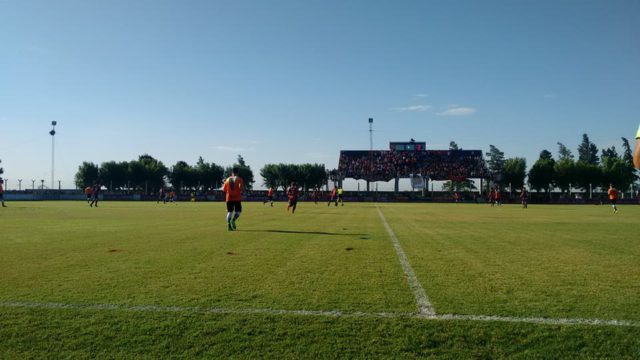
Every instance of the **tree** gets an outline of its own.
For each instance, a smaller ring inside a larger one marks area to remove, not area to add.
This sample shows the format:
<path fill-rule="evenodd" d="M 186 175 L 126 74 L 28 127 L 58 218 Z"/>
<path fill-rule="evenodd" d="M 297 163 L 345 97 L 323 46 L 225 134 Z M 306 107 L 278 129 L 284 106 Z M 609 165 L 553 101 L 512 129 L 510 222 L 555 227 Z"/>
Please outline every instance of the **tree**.
<path fill-rule="evenodd" d="M 487 164 L 493 178 L 495 182 L 499 184 L 502 189 L 504 167 L 505 161 L 503 152 L 493 145 L 490 145 L 490 150 L 485 154 L 488 158 Z"/>
<path fill-rule="evenodd" d="M 621 138 L 621 139 L 623 143 L 623 150 L 624 148 L 623 155 L 622 159 L 630 165 L 633 165 L 633 153 L 630 145 L 628 140 L 624 137 Z"/>
<path fill-rule="evenodd" d="M 265 164 L 263 168 L 260 170 L 260 174 L 263 179 L 263 185 L 269 187 L 273 187 L 275 190 L 279 186 L 280 182 L 278 177 L 279 173 L 278 165 L 274 164 Z"/>
<path fill-rule="evenodd" d="M 194 170 L 189 164 L 184 161 L 178 161 L 171 169 L 169 173 L 169 180 L 174 188 L 181 191 L 183 187 L 190 188 L 194 186 L 195 179 L 196 175 Z"/>
<path fill-rule="evenodd" d="M 505 161 L 504 170 L 504 184 L 510 184 L 510 190 L 519 189 L 524 186 L 526 174 L 526 159 L 524 158 L 514 157 L 516 158 L 510 158 Z"/>
<path fill-rule="evenodd" d="M 572 160 L 573 162 L 574 157 L 570 150 L 563 144 L 559 142 L 558 141 L 559 151 L 559 160 Z"/>
<path fill-rule="evenodd" d="M 559 160 L 554 164 L 555 177 L 554 181 L 556 186 L 561 189 L 562 192 L 568 192 L 573 184 L 575 184 L 576 177 L 576 173 L 574 157 L 571 151 L 565 145 L 558 141 L 558 146 Z"/>
<path fill-rule="evenodd" d="M 602 149 L 601 155 L 601 159 L 603 163 L 605 159 L 606 158 L 619 158 L 619 156 L 614 146 L 611 147 L 606 149 Z"/>
<path fill-rule="evenodd" d="M 595 186 L 601 183 L 602 172 L 600 166 L 596 164 L 590 163 L 581 160 L 576 162 L 574 168 L 575 178 L 573 184 L 576 187 L 582 189 L 586 191 L 590 189 L 590 187 Z"/>
<path fill-rule="evenodd" d="M 165 185 L 164 180 L 168 173 L 167 167 L 160 161 L 147 154 L 139 156 L 138 162 L 142 165 L 144 177 L 144 181 L 143 184 L 140 184 L 142 189 L 146 191 L 150 189 L 156 189 L 161 187 Z"/>
<path fill-rule="evenodd" d="M 620 157 L 615 149 L 615 145 L 610 148 L 602 150 L 602 186 L 605 187 L 611 184 L 624 191 L 628 190 L 630 186 L 635 180 L 635 176 L 633 164 L 623 158 Z"/>
<path fill-rule="evenodd" d="M 0 174 L 1 176 L 4 172 L 3 168 L 1 166 L 0 168 Z M 0 159 L 0 164 L 2 162 Z"/>
<path fill-rule="evenodd" d="M 214 189 L 219 188 L 222 184 L 224 173 L 223 167 L 214 163 L 206 163 L 201 156 L 200 156 L 196 165 L 196 178 L 199 184 L 206 189 Z"/>
<path fill-rule="evenodd" d="M 528 179 L 531 187 L 537 191 L 543 190 L 548 193 L 548 192 L 553 185 L 555 174 L 555 161 L 553 158 L 551 153 L 547 150 L 543 150 L 540 154 L 538 159 L 531 168 L 528 175 Z"/>
<path fill-rule="evenodd" d="M 229 176 L 231 176 L 232 168 L 237 167 L 239 170 L 239 176 L 244 180 L 245 184 L 247 190 L 251 190 L 255 181 L 254 178 L 253 172 L 249 166 L 245 162 L 242 156 L 238 154 L 237 162 L 231 167 L 227 167 L 225 173 Z"/>
<path fill-rule="evenodd" d="M 582 143 L 578 147 L 578 161 L 585 163 L 583 164 L 597 165 L 599 161 L 598 156 L 598 149 L 596 145 L 590 141 L 588 135 L 584 133 Z"/>
<path fill-rule="evenodd" d="M 477 189 L 474 183 L 471 179 L 467 179 L 462 181 L 448 181 L 443 184 L 442 189 L 443 191 L 454 192 L 461 192 L 472 191 Z"/>
<path fill-rule="evenodd" d="M 110 190 L 126 188 L 127 180 L 129 176 L 129 167 L 127 162 L 121 162 L 109 161 L 101 164 L 99 171 L 101 182 Z"/>
<path fill-rule="evenodd" d="M 77 187 L 81 189 L 94 184 L 99 181 L 99 169 L 97 165 L 91 162 L 83 162 L 79 167 L 75 175 L 75 183 Z"/>
<path fill-rule="evenodd" d="M 455 141 L 451 140 L 449 146 L 449 150 L 460 150 L 458 146 Z"/>

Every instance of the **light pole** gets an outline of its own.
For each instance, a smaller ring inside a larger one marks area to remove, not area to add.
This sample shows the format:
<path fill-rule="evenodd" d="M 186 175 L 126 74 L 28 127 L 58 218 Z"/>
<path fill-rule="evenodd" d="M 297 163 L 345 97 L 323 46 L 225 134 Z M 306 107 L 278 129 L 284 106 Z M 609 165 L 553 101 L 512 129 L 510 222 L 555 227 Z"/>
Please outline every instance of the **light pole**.
<path fill-rule="evenodd" d="M 56 120 L 51 122 L 52 127 L 51 131 L 49 133 L 52 137 L 52 155 L 51 162 L 51 189 L 54 189 L 54 182 L 55 162 L 55 133 L 56 135 L 55 127 L 57 124 Z"/>
<path fill-rule="evenodd" d="M 32 180 L 32 191 L 35 191 L 35 181 L 37 180 L 33 179 Z"/>
<path fill-rule="evenodd" d="M 21 191 L 21 185 L 22 179 L 18 179 L 19 185 L 19 191 Z"/>
<path fill-rule="evenodd" d="M 42 179 L 41 180 L 41 189 L 44 193 L 44 181 L 46 180 Z"/>

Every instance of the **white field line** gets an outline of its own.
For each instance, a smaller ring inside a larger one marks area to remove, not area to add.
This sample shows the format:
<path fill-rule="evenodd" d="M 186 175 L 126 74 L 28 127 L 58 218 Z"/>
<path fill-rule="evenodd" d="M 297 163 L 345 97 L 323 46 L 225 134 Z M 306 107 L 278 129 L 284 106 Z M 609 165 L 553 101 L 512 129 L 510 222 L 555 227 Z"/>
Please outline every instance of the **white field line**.
<path fill-rule="evenodd" d="M 286 310 L 263 308 L 219 308 L 143 305 L 93 304 L 79 304 L 44 302 L 15 302 L 0 302 L 0 308 L 20 308 L 49 310 L 54 309 L 80 310 L 117 311 L 148 312 L 155 313 L 206 314 L 258 315 L 287 316 L 307 316 L 341 318 L 374 318 L 431 320 L 440 321 L 506 322 L 515 323 L 526 323 L 546 325 L 574 325 L 597 326 L 635 327 L 640 327 L 640 321 L 568 318 L 561 319 L 526 317 L 514 317 L 475 315 L 456 315 L 452 314 L 430 315 L 422 315 L 414 313 L 397 313 L 381 312 L 377 313 L 311 310 Z"/>
<path fill-rule="evenodd" d="M 418 314 L 422 316 L 431 316 L 436 315 L 435 311 L 426 294 L 422 286 L 418 280 L 410 264 L 408 259 L 399 242 L 395 234 L 386 220 L 383 214 L 378 206 L 376 206 L 378 213 L 383 224 L 390 236 L 394 247 L 410 286 L 410 287 L 414 294 L 418 308 Z"/>

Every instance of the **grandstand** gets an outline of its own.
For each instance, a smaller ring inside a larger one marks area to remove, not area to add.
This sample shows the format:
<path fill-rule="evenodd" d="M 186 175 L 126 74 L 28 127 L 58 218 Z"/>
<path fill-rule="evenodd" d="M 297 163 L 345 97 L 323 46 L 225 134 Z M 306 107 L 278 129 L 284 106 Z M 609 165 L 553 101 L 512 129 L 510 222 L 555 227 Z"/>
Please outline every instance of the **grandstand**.
<path fill-rule="evenodd" d="M 375 181 L 388 181 L 395 179 L 397 192 L 399 179 L 419 176 L 434 181 L 462 181 L 468 179 L 484 179 L 489 178 L 489 172 L 482 156 L 482 150 L 426 150 L 424 142 L 412 141 L 404 143 L 394 142 L 390 143 L 390 150 L 341 150 L 338 171 L 342 179 L 351 178 L 358 180 Z"/>

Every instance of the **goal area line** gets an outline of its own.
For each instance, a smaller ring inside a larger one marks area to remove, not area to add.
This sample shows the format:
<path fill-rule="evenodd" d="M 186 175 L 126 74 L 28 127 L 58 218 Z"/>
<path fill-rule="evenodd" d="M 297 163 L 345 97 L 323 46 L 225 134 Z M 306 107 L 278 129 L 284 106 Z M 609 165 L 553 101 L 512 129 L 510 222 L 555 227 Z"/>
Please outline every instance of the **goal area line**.
<path fill-rule="evenodd" d="M 567 318 L 518 317 L 483 315 L 432 314 L 428 315 L 416 313 L 382 312 L 362 312 L 356 311 L 352 312 L 336 310 L 327 311 L 319 310 L 294 310 L 263 308 L 238 308 L 204 307 L 167 306 L 153 305 L 129 305 L 107 304 L 76 304 L 72 303 L 7 301 L 8 302 L 0 302 L 0 308 L 53 310 L 54 309 L 102 311 L 122 311 L 162 313 L 199 314 L 259 315 L 284 316 L 300 316 L 342 318 L 398 319 L 412 319 L 438 321 L 502 322 L 515 323 L 525 323 L 545 325 L 574 325 L 597 326 L 640 327 L 640 321 L 603 319 Z"/>

